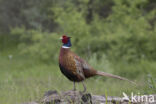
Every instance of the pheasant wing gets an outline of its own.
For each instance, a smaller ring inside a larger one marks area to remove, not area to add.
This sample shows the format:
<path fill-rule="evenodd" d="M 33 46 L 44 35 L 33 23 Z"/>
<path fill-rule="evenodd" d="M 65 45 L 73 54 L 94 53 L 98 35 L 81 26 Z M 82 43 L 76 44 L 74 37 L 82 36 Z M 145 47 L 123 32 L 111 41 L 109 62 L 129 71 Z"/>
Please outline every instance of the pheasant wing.
<path fill-rule="evenodd" d="M 82 71 L 83 71 L 84 76 L 87 78 L 93 76 L 95 76 L 97 71 L 92 68 L 86 61 L 78 56 L 77 57 L 76 55 L 75 60 L 77 60 L 78 64 L 78 66 L 80 66 Z"/>

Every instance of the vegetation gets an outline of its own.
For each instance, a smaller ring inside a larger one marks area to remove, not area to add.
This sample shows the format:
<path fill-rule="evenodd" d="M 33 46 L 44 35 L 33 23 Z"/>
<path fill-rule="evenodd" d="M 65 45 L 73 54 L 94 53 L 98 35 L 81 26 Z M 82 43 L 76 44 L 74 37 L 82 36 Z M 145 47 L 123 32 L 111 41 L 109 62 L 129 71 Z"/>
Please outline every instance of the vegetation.
<path fill-rule="evenodd" d="M 39 100 L 46 90 L 56 90 L 63 91 L 72 89 L 72 82 L 68 81 L 61 73 L 58 66 L 58 62 L 59 49 L 61 45 L 59 38 L 63 33 L 72 37 L 72 50 L 85 59 L 96 69 L 126 77 L 137 82 L 138 86 L 136 87 L 124 81 L 120 81 L 113 79 L 99 77 L 95 77 L 87 80 L 86 83 L 88 91 L 97 94 L 103 94 L 121 96 L 123 91 L 129 94 L 132 92 L 144 94 L 149 94 L 156 93 L 156 46 L 155 48 L 156 40 L 156 4 L 154 0 L 104 0 L 106 1 L 98 0 L 56 0 L 0 0 L 0 78 L 0 103 L 10 104 L 34 100 Z M 77 89 L 81 90 L 81 84 L 79 84 Z"/>

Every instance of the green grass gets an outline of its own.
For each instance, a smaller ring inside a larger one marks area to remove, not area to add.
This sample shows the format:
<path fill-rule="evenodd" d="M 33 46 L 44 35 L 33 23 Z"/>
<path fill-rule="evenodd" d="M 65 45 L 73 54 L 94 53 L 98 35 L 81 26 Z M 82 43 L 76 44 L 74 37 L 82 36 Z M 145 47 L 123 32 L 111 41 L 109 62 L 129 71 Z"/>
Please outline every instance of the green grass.
<path fill-rule="evenodd" d="M 11 53 L 9 52 L 6 53 L 1 53 L 0 56 L 0 104 L 15 104 L 23 102 L 36 101 L 40 100 L 43 96 L 46 91 L 51 90 L 64 91 L 71 90 L 73 87 L 73 83 L 66 79 L 61 73 L 59 69 L 58 64 L 54 64 L 54 62 L 50 62 L 53 64 L 48 64 L 42 63 L 36 60 L 27 57 L 15 55 L 13 53 L 13 58 L 10 60 L 7 55 Z M 98 76 L 93 78 L 87 79 L 85 82 L 87 87 L 87 91 L 92 93 L 93 94 L 97 94 L 102 95 L 107 94 L 107 96 L 122 96 L 122 92 L 128 93 L 133 92 L 137 94 L 138 92 L 143 93 L 147 93 L 149 89 L 146 85 L 143 84 L 144 81 L 145 83 L 143 71 L 140 77 L 136 77 L 137 79 L 134 78 L 141 86 L 136 87 L 127 82 L 109 78 L 98 77 Z M 89 61 L 91 63 L 95 63 L 92 65 L 96 68 L 102 67 L 102 65 L 107 63 L 106 67 L 101 68 L 100 70 L 106 71 L 104 69 L 107 68 L 111 69 L 111 71 L 114 71 L 115 67 L 111 64 L 110 64 L 106 61 L 101 62 L 96 64 L 94 58 Z M 78 90 L 83 90 L 82 84 L 80 84 L 82 83 L 76 84 Z M 116 66 L 117 69 L 122 68 L 127 68 L 123 65 L 120 65 Z M 136 72 L 135 68 L 142 67 L 140 63 L 137 67 L 131 66 Z M 153 62 L 152 65 L 148 64 L 151 69 L 155 67 Z M 110 71 L 106 70 L 108 72 Z M 121 70 L 116 70 L 119 71 Z"/>

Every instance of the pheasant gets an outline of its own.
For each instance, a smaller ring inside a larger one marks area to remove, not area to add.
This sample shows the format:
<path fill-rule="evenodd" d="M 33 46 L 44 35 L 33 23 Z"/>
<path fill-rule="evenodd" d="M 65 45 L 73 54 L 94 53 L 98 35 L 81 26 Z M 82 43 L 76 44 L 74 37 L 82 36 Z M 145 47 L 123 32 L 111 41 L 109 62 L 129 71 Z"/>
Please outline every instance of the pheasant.
<path fill-rule="evenodd" d="M 122 80 L 125 80 L 130 82 L 134 84 L 135 84 L 134 82 L 122 77 L 115 75 L 104 72 L 98 71 L 96 70 L 92 67 L 84 60 L 71 51 L 70 48 L 72 45 L 70 39 L 72 38 L 65 35 L 64 35 L 59 39 L 61 39 L 63 44 L 60 50 L 59 61 L 59 66 L 61 71 L 69 80 L 74 82 L 74 89 L 72 90 L 76 90 L 75 86 L 75 82 L 82 82 L 84 88 L 83 92 L 87 91 L 86 90 L 86 87 L 83 82 L 85 79 L 98 75 L 103 76 L 110 77 Z"/>

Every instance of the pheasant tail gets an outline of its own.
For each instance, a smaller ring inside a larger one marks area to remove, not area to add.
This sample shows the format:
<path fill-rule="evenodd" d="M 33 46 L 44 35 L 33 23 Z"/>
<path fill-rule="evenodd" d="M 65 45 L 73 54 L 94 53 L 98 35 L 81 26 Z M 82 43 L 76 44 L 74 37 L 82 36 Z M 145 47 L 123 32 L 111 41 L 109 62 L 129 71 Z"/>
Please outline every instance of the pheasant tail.
<path fill-rule="evenodd" d="M 116 75 L 110 74 L 105 72 L 97 71 L 97 73 L 95 74 L 102 76 L 110 77 L 122 80 L 125 80 L 135 85 L 136 85 L 136 83 L 127 79 Z"/>

